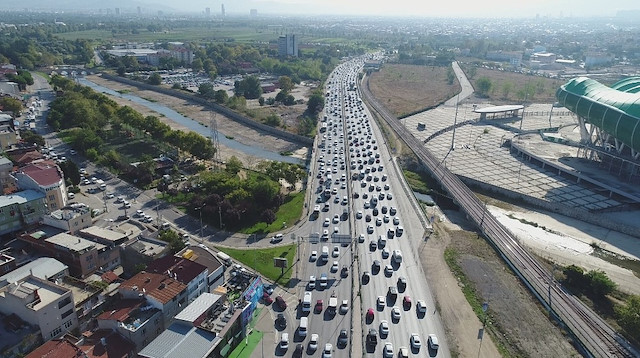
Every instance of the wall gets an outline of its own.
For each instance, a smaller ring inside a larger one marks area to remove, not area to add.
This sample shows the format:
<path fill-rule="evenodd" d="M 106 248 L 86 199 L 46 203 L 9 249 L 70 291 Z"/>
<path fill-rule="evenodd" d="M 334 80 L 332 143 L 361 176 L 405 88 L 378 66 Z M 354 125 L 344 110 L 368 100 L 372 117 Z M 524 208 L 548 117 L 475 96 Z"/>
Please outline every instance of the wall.
<path fill-rule="evenodd" d="M 150 90 L 189 101 L 195 102 L 211 109 L 241 124 L 252 128 L 258 130 L 266 132 L 276 137 L 280 138 L 306 146 L 311 146 L 314 139 L 286 132 L 281 130 L 258 122 L 252 119 L 245 117 L 230 109 L 192 94 L 159 86 L 152 85 L 116 76 L 110 75 L 106 73 L 101 73 L 102 77 L 109 80 L 113 80 L 119 82 L 146 90 Z"/>

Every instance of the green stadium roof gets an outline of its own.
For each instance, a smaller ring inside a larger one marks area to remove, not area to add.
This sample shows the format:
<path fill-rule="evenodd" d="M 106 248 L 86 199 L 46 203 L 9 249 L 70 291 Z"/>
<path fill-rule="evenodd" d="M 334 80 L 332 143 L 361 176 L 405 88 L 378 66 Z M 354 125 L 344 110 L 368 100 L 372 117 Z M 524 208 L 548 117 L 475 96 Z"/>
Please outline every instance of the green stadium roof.
<path fill-rule="evenodd" d="M 585 77 L 577 77 L 564 84 L 557 90 L 556 95 L 558 102 L 568 109 L 585 119 L 585 121 L 603 130 L 634 150 L 640 153 L 640 77 L 632 77 L 624 79 L 608 87 L 595 80 Z"/>

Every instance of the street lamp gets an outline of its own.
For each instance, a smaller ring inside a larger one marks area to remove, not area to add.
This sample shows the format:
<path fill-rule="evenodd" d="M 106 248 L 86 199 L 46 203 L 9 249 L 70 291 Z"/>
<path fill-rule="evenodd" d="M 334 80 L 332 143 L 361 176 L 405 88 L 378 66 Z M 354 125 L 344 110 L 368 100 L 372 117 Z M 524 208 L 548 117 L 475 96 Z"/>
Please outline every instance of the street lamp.
<path fill-rule="evenodd" d="M 203 208 L 207 205 L 206 204 L 205 202 L 203 205 L 196 209 L 197 210 L 199 211 L 200 217 L 200 233 L 201 243 L 203 243 L 203 229 L 202 212 Z"/>

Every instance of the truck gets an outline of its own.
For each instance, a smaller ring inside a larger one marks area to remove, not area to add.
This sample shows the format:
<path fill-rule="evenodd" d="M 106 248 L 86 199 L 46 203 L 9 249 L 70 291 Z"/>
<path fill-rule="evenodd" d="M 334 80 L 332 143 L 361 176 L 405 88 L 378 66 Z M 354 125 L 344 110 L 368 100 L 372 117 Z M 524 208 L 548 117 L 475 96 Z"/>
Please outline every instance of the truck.
<path fill-rule="evenodd" d="M 302 312 L 307 312 L 307 313 L 311 311 L 311 305 L 312 297 L 312 293 L 308 291 L 307 290 L 304 294 L 302 304 Z"/>
<path fill-rule="evenodd" d="M 233 265 L 232 264 L 232 261 L 230 257 L 230 256 L 225 253 L 220 251 L 216 255 L 220 261 L 222 261 L 224 265 L 229 266 Z"/>
<path fill-rule="evenodd" d="M 338 303 L 337 296 L 334 294 L 332 294 L 329 299 L 328 310 L 330 313 L 335 314 L 337 307 Z"/>

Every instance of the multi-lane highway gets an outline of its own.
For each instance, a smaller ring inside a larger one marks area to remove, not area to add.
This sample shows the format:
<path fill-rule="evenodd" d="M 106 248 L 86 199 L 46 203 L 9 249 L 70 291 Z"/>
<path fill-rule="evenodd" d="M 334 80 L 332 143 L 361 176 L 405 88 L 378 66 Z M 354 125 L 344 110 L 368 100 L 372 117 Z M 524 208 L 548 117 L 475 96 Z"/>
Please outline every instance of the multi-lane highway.
<path fill-rule="evenodd" d="M 553 313 L 563 321 L 571 332 L 579 339 L 588 355 L 599 357 L 630 357 L 639 355 L 628 343 L 599 317 L 583 304 L 566 292 L 551 278 L 549 273 L 519 244 L 513 235 L 488 212 L 482 203 L 467 186 L 441 164 L 424 146 L 421 142 L 417 139 L 371 95 L 365 84 L 362 95 L 391 127 L 410 147 L 460 206 L 470 219 L 474 221 L 518 275 L 544 305 L 551 308 Z"/>
<path fill-rule="evenodd" d="M 365 57 L 340 64 L 327 80 L 326 106 L 319 127 L 311 170 L 310 185 L 314 193 L 308 233 L 298 233 L 306 238 L 301 248 L 302 271 L 296 293 L 301 302 L 297 308 L 289 310 L 289 328 L 282 331 L 294 337 L 286 355 L 295 355 L 295 346 L 301 343 L 307 356 L 326 356 L 325 347 L 330 349 L 331 357 L 349 357 L 362 351 L 368 356 L 431 356 L 448 357 L 449 353 L 444 333 L 426 278 L 414 253 L 424 237 L 424 226 L 415 217 L 414 210 L 401 186 L 401 179 L 379 130 L 362 100 L 358 88 L 358 75 L 362 69 Z M 371 329 L 375 330 L 376 344 L 366 344 L 366 339 L 357 339 L 358 346 L 351 346 L 352 336 L 366 337 Z M 308 319 L 307 335 L 298 334 L 302 316 Z M 440 348 L 430 349 L 428 341 L 430 335 L 436 337 Z M 310 308 L 303 309 L 305 292 L 311 292 Z M 314 333 L 318 335 L 317 348 L 312 349 L 310 339 Z M 353 299 L 358 300 L 359 311 L 352 311 Z M 329 307 L 332 300 L 337 304 L 335 312 Z"/>

